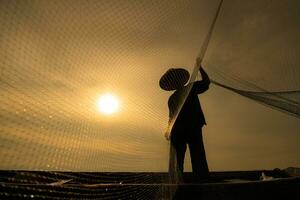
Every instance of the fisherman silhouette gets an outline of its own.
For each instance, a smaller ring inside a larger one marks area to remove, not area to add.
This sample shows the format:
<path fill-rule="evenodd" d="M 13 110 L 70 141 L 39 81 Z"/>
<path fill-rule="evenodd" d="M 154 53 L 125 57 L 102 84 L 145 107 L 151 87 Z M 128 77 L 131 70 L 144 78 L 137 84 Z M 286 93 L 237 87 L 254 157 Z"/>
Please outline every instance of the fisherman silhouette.
<path fill-rule="evenodd" d="M 170 97 L 168 101 L 169 113 L 169 128 L 171 144 L 170 161 L 169 165 L 170 169 L 175 167 L 177 172 L 182 179 L 185 153 L 188 144 L 190 152 L 194 181 L 198 182 L 207 179 L 209 175 L 209 171 L 204 148 L 202 133 L 202 128 L 206 123 L 204 115 L 198 97 L 198 95 L 208 90 L 210 82 L 210 80 L 207 74 L 197 59 L 197 65 L 200 66 L 199 70 L 202 77 L 202 81 L 196 81 L 192 83 L 186 84 L 190 77 L 189 72 L 181 68 L 171 68 L 164 74 L 160 80 L 160 87 L 165 90 L 169 91 L 176 90 Z M 187 93 L 190 86 L 192 86 L 188 95 L 172 127 L 170 128 L 172 120 L 176 117 L 176 112 L 182 102 L 182 97 Z"/>

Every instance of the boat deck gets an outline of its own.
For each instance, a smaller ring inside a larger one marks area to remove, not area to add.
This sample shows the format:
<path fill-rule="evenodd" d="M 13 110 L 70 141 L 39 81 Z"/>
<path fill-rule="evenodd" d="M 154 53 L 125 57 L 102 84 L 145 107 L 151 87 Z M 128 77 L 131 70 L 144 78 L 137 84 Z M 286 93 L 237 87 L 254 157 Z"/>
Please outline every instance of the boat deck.
<path fill-rule="evenodd" d="M 258 180 L 263 171 L 219 172 L 211 172 L 211 178 L 202 183 L 192 183 L 192 173 L 185 173 L 184 178 L 185 182 L 181 184 L 172 184 L 168 183 L 168 173 L 143 172 L 139 173 L 121 172 L 107 172 L 103 173 L 89 172 L 61 172 L 39 171 L 0 171 L 0 199 L 131 199 L 147 199 L 151 200 L 158 199 L 217 199 L 276 199 L 300 199 L 300 177 L 296 176 L 291 176 L 283 171 L 278 170 L 272 171 L 265 171 L 266 175 L 274 177 L 275 178 L 265 181 Z"/>

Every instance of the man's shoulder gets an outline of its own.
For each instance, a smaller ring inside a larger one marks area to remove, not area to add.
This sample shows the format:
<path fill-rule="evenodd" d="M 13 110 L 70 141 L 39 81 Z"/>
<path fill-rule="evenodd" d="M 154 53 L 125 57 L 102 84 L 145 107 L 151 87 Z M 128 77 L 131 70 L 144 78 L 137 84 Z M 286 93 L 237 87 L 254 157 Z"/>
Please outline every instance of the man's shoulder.
<path fill-rule="evenodd" d="M 180 98 L 184 95 L 187 95 L 188 91 L 190 96 L 191 94 L 192 96 L 192 89 L 193 83 L 189 83 L 188 85 L 184 86 L 184 87 L 177 90 L 172 93 L 169 98 L 169 102 L 171 100 L 175 100 Z"/>
<path fill-rule="evenodd" d="M 175 99 L 178 94 L 177 94 L 175 90 L 170 96 L 168 100 L 168 104 L 169 103 Z"/>

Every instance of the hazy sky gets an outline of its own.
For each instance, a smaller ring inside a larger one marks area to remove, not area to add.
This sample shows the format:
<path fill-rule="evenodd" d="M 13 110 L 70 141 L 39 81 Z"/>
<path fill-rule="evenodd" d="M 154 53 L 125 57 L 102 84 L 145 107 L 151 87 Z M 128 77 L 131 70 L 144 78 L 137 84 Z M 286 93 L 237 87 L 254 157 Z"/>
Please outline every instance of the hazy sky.
<path fill-rule="evenodd" d="M 219 1 L 197 0 L 185 1 L 83 1 L 59 0 L 53 1 L 1 0 L 0 5 L 0 64 L 1 68 L 0 91 L 0 160 L 0 169 L 32 169 L 94 171 L 167 171 L 169 144 L 163 137 L 168 119 L 167 99 L 171 93 L 160 90 L 158 83 L 161 76 L 169 67 L 184 67 L 191 72 L 197 56 Z M 212 78 L 240 88 L 240 84 L 232 79 L 221 78 L 220 73 L 225 77 L 239 76 L 269 90 L 299 90 L 299 62 L 295 57 L 299 46 L 296 42 L 296 36 L 299 32 L 299 4 L 297 0 L 281 1 L 250 1 L 225 0 L 204 63 L 205 67 Z M 277 167 L 300 166 L 299 130 L 300 124 L 298 119 L 271 109 L 246 98 L 212 85 L 207 93 L 199 97 L 209 125 L 204 128 L 204 137 L 209 166 L 211 170 L 229 170 L 272 169 Z M 104 116 L 96 110 L 97 98 L 107 91 L 119 97 L 120 111 L 110 116 Z M 186 167 L 190 169 L 188 161 Z"/>

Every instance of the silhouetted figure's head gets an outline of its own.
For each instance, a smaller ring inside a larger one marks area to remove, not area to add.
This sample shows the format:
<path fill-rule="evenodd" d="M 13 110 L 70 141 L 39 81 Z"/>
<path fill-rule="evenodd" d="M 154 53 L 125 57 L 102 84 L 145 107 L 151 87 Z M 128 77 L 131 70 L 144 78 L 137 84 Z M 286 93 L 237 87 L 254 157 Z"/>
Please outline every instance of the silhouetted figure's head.
<path fill-rule="evenodd" d="M 167 91 L 176 90 L 181 88 L 184 87 L 187 82 L 188 82 L 190 75 L 188 71 L 182 68 L 171 68 L 162 76 L 159 82 L 160 87 L 165 90 Z"/>

